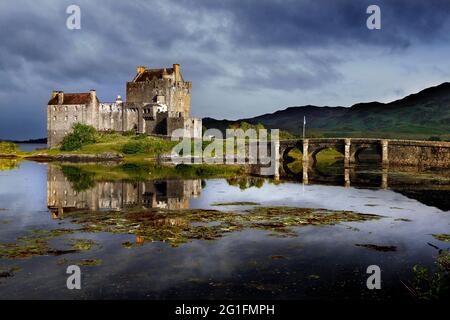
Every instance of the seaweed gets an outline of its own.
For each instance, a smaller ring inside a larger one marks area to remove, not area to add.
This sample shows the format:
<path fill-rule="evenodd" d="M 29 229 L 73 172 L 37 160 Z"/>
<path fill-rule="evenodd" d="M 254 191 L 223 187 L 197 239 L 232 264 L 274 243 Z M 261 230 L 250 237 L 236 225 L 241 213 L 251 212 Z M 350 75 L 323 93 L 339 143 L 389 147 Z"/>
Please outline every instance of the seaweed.
<path fill-rule="evenodd" d="M 0 267 L 0 278 L 6 278 L 13 277 L 17 272 L 21 271 L 21 268 L 17 267 L 7 267 L 9 268 Z"/>
<path fill-rule="evenodd" d="M 366 244 L 355 244 L 355 246 L 362 247 L 377 251 L 384 252 L 392 252 L 397 251 L 397 247 L 396 246 L 388 245 L 384 245 Z"/>
<path fill-rule="evenodd" d="M 430 301 L 443 299 L 448 297 L 450 293 L 450 253 L 447 251 L 443 251 L 436 257 L 435 264 L 435 270 L 433 271 L 419 265 L 415 265 L 412 269 L 414 277 L 411 284 L 402 283 L 413 297 L 419 300 L 426 300 Z"/>
<path fill-rule="evenodd" d="M 174 210 L 154 209 L 132 209 L 119 211 L 98 211 L 70 212 L 64 217 L 72 222 L 81 225 L 82 232 L 105 232 L 136 235 L 136 243 L 141 244 L 146 241 L 163 241 L 175 246 L 195 240 L 213 240 L 222 237 L 228 233 L 249 229 L 254 229 L 270 231 L 270 235 L 278 235 L 282 237 L 292 237 L 297 235 L 291 228 L 306 225 L 331 225 L 345 221 L 350 222 L 373 220 L 381 218 L 381 216 L 345 211 L 337 211 L 320 209 L 285 207 L 257 207 L 235 212 L 228 212 L 216 210 L 186 209 Z M 134 244 L 128 241 L 121 244 L 124 248 L 132 248 Z"/>
<path fill-rule="evenodd" d="M 214 203 L 210 205 L 212 206 L 255 206 L 260 205 L 260 203 L 252 202 L 247 202 L 243 201 L 245 202 L 232 202 L 218 203 Z"/>
<path fill-rule="evenodd" d="M 450 234 L 433 234 L 432 236 L 436 239 L 440 241 L 447 242 L 449 242 L 450 240 Z"/>
<path fill-rule="evenodd" d="M 80 250 L 75 248 L 67 249 L 60 249 L 54 248 L 49 245 L 49 241 L 55 238 L 65 235 L 74 233 L 78 231 L 77 229 L 71 229 L 61 228 L 63 229 L 41 230 L 32 230 L 30 235 L 22 236 L 18 237 L 15 243 L 0 243 L 0 258 L 11 259 L 26 259 L 38 256 L 57 256 L 79 252 Z"/>
<path fill-rule="evenodd" d="M 68 265 L 87 266 L 98 266 L 102 264 L 102 260 L 100 259 L 92 259 L 74 260 L 61 259 L 56 263 L 59 265 Z"/>
<path fill-rule="evenodd" d="M 214 240 L 222 237 L 229 233 L 250 229 L 262 230 L 268 232 L 270 236 L 285 237 L 297 237 L 297 232 L 292 228 L 308 225 L 332 225 L 343 222 L 351 222 L 372 220 L 383 218 L 376 215 L 358 213 L 350 211 L 338 211 L 322 209 L 287 207 L 254 207 L 245 210 L 229 212 L 225 211 L 193 209 L 167 210 L 158 208 L 146 209 L 128 209 L 121 211 L 74 211 L 66 213 L 64 219 L 79 225 L 79 229 L 32 230 L 30 235 L 18 237 L 16 243 L 0 244 L 0 258 L 15 259 L 23 259 L 38 256 L 56 256 L 88 250 L 97 245 L 93 240 L 85 239 L 67 239 L 71 249 L 57 249 L 50 246 L 49 241 L 61 236 L 77 233 L 90 233 L 107 232 L 117 234 L 135 234 L 135 243 L 128 241 L 122 243 L 123 248 L 131 248 L 149 241 L 158 241 L 165 242 L 174 247 L 196 240 Z"/>
<path fill-rule="evenodd" d="M 405 218 L 398 218 L 393 220 L 396 221 L 409 222 L 413 221 L 412 220 Z"/>
<path fill-rule="evenodd" d="M 77 250 L 82 251 L 89 250 L 93 247 L 98 245 L 95 241 L 88 239 L 70 239 L 69 241 L 71 245 L 71 247 Z"/>

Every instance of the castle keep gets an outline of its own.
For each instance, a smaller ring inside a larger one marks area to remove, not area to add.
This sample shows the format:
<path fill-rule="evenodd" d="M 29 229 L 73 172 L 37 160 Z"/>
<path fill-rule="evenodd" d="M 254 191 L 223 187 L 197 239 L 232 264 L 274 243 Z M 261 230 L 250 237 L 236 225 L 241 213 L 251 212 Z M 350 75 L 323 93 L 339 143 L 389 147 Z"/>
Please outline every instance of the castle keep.
<path fill-rule="evenodd" d="M 124 102 L 119 95 L 115 102 L 110 103 L 100 102 L 94 89 L 87 93 L 65 93 L 61 91 L 53 91 L 47 110 L 48 147 L 53 147 L 60 143 L 65 135 L 71 131 L 73 124 L 80 123 L 91 125 L 99 131 L 114 131 L 118 132 L 133 131 L 137 133 L 160 135 L 170 135 L 174 130 L 184 128 L 186 137 L 201 138 L 202 124 L 200 119 L 190 117 L 190 110 L 191 82 L 183 79 L 179 64 L 174 64 L 172 68 L 154 69 L 148 69 L 143 66 L 137 67 L 137 72 L 133 80 L 126 83 L 126 98 Z"/>

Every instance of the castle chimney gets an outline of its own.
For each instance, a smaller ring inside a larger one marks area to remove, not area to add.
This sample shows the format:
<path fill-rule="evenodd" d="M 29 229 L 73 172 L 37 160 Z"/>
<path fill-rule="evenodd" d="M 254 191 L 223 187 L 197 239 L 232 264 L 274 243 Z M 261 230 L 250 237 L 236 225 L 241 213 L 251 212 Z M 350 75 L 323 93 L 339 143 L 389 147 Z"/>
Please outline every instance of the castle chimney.
<path fill-rule="evenodd" d="M 51 96 L 52 99 L 56 97 L 57 97 L 58 93 L 58 91 L 54 90 L 53 89 Z"/>
<path fill-rule="evenodd" d="M 140 74 L 144 73 L 144 72 L 146 68 L 145 66 L 138 66 L 137 69 L 137 73 Z"/>
<path fill-rule="evenodd" d="M 64 100 L 64 92 L 62 91 L 58 91 L 57 94 L 58 100 L 58 104 L 63 104 Z"/>
<path fill-rule="evenodd" d="M 97 98 L 96 94 L 96 90 L 90 90 L 90 94 L 91 102 L 94 103 L 96 102 L 96 96 Z"/>
<path fill-rule="evenodd" d="M 175 77 L 175 82 L 180 81 L 181 77 L 180 76 L 180 64 L 173 64 L 173 68 Z"/>

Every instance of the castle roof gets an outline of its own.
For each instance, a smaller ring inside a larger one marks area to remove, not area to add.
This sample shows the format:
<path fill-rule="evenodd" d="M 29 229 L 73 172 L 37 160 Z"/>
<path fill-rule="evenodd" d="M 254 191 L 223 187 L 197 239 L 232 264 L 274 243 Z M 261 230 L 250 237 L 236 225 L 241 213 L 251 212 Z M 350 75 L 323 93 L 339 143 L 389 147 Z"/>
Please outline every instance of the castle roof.
<path fill-rule="evenodd" d="M 168 75 L 173 74 L 174 70 L 173 68 L 165 68 L 160 69 L 146 69 L 141 73 L 137 75 L 133 81 L 136 82 L 143 82 L 148 80 L 152 80 L 153 78 L 162 79 L 164 73 L 164 69 L 166 71 Z"/>
<path fill-rule="evenodd" d="M 63 95 L 63 99 L 62 104 L 65 105 L 72 105 L 89 104 L 91 101 L 91 97 L 90 93 L 64 93 Z M 48 103 L 48 105 L 57 105 L 58 103 L 58 96 L 54 96 Z"/>

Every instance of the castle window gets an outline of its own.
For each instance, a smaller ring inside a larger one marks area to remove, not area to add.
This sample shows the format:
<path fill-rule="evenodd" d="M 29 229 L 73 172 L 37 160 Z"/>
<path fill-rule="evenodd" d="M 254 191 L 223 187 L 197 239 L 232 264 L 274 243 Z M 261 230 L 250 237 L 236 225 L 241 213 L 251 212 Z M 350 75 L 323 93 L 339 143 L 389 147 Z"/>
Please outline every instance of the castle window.
<path fill-rule="evenodd" d="M 54 111 L 57 111 L 57 107 L 55 105 L 53 108 Z"/>
<path fill-rule="evenodd" d="M 53 135 L 56 135 L 56 131 L 53 131 Z"/>
<path fill-rule="evenodd" d="M 68 111 L 68 107 L 66 105 L 64 108 L 65 111 Z"/>
<path fill-rule="evenodd" d="M 64 120 L 67 121 L 68 120 L 68 116 L 65 116 Z"/>
<path fill-rule="evenodd" d="M 53 120 L 56 121 L 57 119 L 56 115 L 55 117 L 54 115 Z"/>
<path fill-rule="evenodd" d="M 74 116 L 74 121 L 77 121 L 78 120 L 78 116 Z"/>

